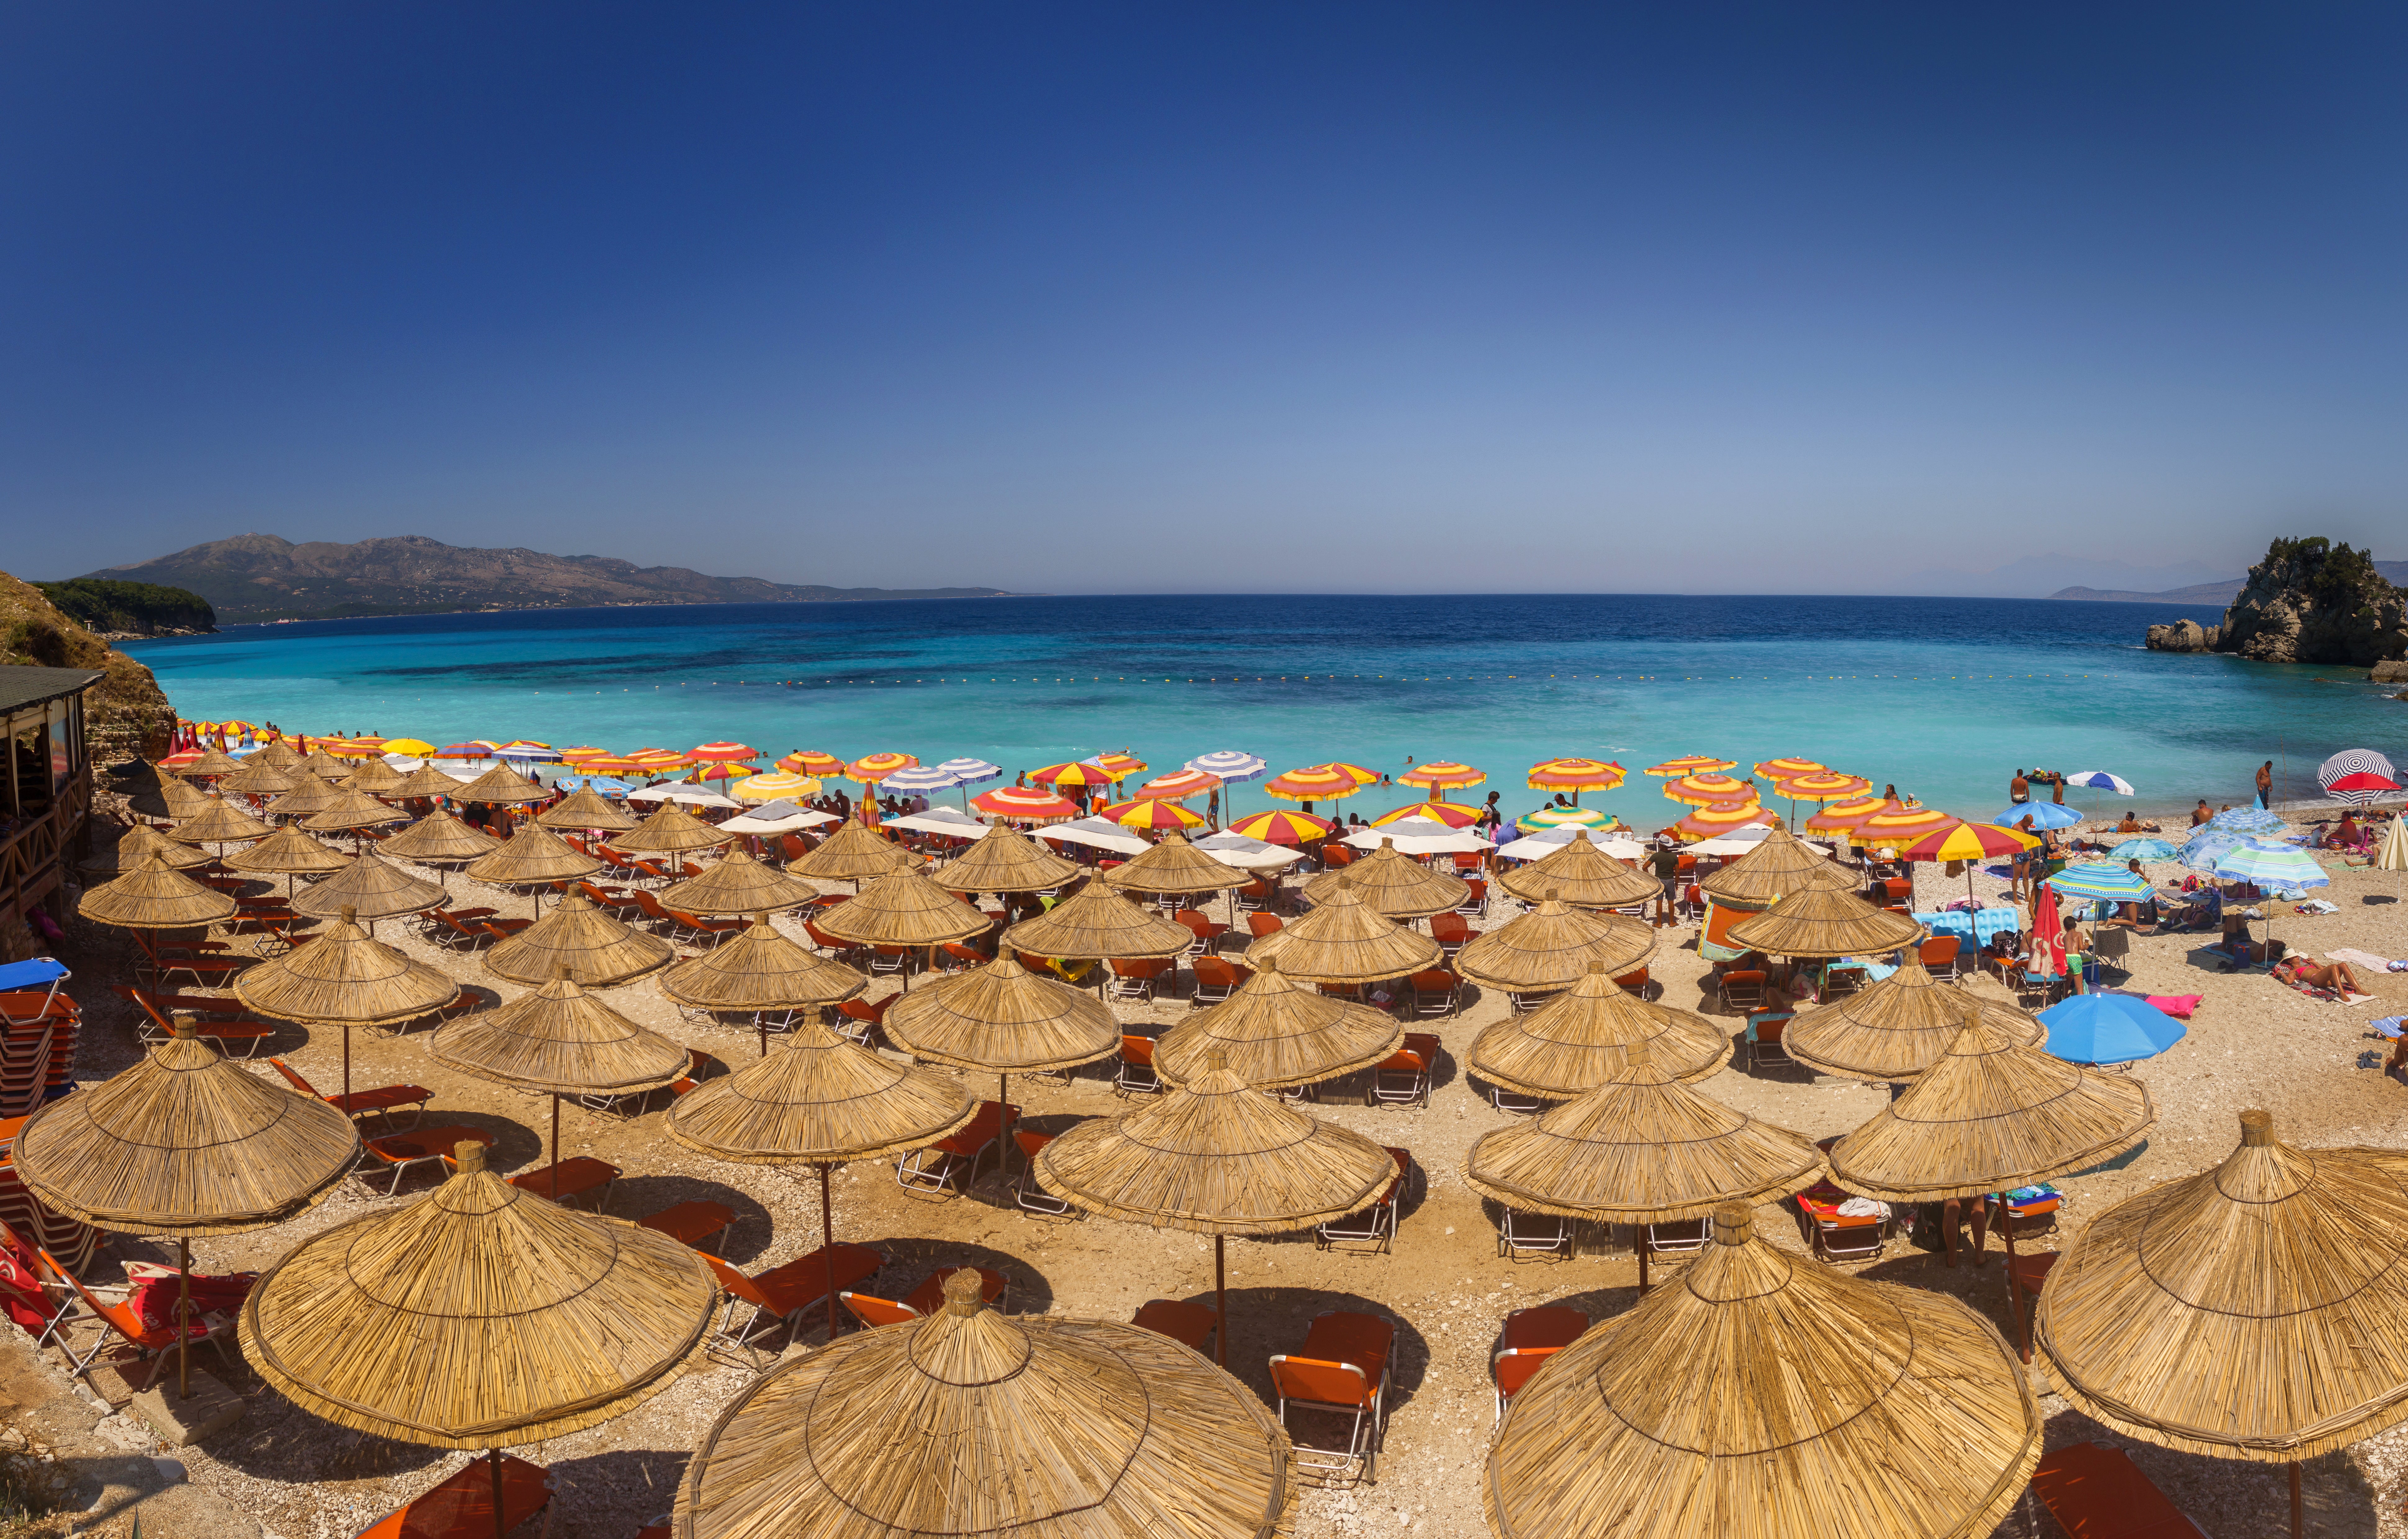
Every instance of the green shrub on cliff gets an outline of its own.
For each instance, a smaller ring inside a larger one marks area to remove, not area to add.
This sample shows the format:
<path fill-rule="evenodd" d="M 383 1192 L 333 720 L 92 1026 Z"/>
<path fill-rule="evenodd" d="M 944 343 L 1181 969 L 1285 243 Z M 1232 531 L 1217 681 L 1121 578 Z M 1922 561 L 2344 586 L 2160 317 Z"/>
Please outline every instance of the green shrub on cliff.
<path fill-rule="evenodd" d="M 187 589 L 152 583 L 88 578 L 34 583 L 56 608 L 93 632 L 152 635 L 166 631 L 214 631 L 215 614 L 209 600 Z"/>

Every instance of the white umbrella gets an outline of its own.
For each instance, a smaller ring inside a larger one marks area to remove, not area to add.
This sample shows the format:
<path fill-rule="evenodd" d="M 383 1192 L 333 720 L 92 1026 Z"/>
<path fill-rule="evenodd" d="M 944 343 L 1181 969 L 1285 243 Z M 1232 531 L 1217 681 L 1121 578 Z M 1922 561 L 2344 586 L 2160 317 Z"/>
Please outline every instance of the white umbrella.
<path fill-rule="evenodd" d="M 971 840 L 983 838 L 992 827 L 973 815 L 937 806 L 925 812 L 889 819 L 882 827 L 896 827 Z"/>
<path fill-rule="evenodd" d="M 1068 842 L 1126 855 L 1141 854 L 1153 846 L 1129 830 L 1104 819 L 1088 818 L 1034 829 L 1041 840 Z"/>
<path fill-rule="evenodd" d="M 1554 853 L 1571 840 L 1574 828 L 1548 829 L 1516 840 L 1497 848 L 1498 857 L 1525 861 L 1540 859 Z M 1592 831 L 1592 841 L 1609 857 L 1624 860 L 1637 859 L 1646 852 L 1644 846 L 1627 838 L 1597 838 Z M 1750 843 L 1740 848 L 1754 848 Z"/>
<path fill-rule="evenodd" d="M 1347 835 L 1341 842 L 1359 849 L 1377 850 L 1383 841 L 1393 840 L 1398 852 L 1410 856 L 1452 853 L 1476 853 L 1494 847 L 1490 841 L 1469 828 L 1455 829 L 1437 821 L 1418 816 L 1382 826 L 1366 826 Z"/>
<path fill-rule="evenodd" d="M 687 784 L 676 783 L 649 786 L 630 792 L 626 799 L 632 802 L 672 800 L 685 805 L 730 808 L 742 808 L 744 804 L 725 796 Z"/>
<path fill-rule="evenodd" d="M 1223 863 L 1250 870 L 1269 871 L 1282 870 L 1302 858 L 1303 853 L 1225 830 L 1193 841 L 1195 847 L 1208 853 Z"/>
<path fill-rule="evenodd" d="M 1233 796 L 1226 792 L 1226 787 L 1262 777 L 1267 772 L 1267 762 L 1260 757 L 1231 749 L 1205 754 L 1186 762 L 1185 769 L 1213 775 L 1225 783 L 1225 791 L 1221 806 L 1221 816 L 1227 821 L 1235 821 L 1232 804 Z"/>
<path fill-rule="evenodd" d="M 973 757 L 960 757 L 945 761 L 934 768 L 953 777 L 956 784 L 962 790 L 965 812 L 968 806 L 968 786 L 999 778 L 1003 772 L 999 766 Z"/>
<path fill-rule="evenodd" d="M 721 826 L 725 831 L 757 835 L 772 835 L 797 831 L 838 821 L 833 814 L 802 808 L 789 801 L 778 800 L 752 809 Z"/>

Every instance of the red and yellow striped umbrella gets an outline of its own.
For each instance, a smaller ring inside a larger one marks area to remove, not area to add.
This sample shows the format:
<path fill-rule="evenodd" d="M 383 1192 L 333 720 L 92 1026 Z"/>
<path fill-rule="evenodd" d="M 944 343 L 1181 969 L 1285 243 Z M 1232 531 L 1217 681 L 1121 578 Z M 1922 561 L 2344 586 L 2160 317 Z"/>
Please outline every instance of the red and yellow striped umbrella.
<path fill-rule="evenodd" d="M 1527 781 L 1529 788 L 1574 792 L 1618 789 L 1626 778 L 1626 771 L 1618 763 L 1573 756 L 1552 759 L 1531 767 Z"/>
<path fill-rule="evenodd" d="M 1432 761 L 1418 766 L 1398 776 L 1398 784 L 1436 790 L 1474 786 L 1484 783 L 1488 778 L 1484 770 L 1455 761 Z"/>
<path fill-rule="evenodd" d="M 1158 777 L 1142 784 L 1132 793 L 1133 798 L 1182 800 L 1220 788 L 1224 784 L 1221 778 L 1205 771 L 1182 769 Z"/>
<path fill-rule="evenodd" d="M 1903 804 L 1890 799 L 1870 796 L 1861 798 L 1829 805 L 1808 818 L 1804 826 L 1809 832 L 1844 835 L 1868 819 L 1887 810 L 1900 810 Z"/>
<path fill-rule="evenodd" d="M 1770 815 L 1758 802 L 1732 800 L 1715 803 L 1697 809 L 1672 826 L 1676 834 L 1686 840 L 1701 840 L 1714 837 L 1749 825 L 1770 823 Z"/>
<path fill-rule="evenodd" d="M 320 745 L 322 751 L 337 757 L 354 757 L 363 758 L 382 756 L 384 739 L 371 737 L 367 738 L 324 740 Z"/>
<path fill-rule="evenodd" d="M 1041 824 L 1064 822 L 1079 817 L 1079 809 L 1067 799 L 1037 787 L 1005 786 L 972 798 L 971 805 L 992 816 L 1010 821 Z"/>
<path fill-rule="evenodd" d="M 1870 783 L 1862 778 L 1827 770 L 1775 782 L 1774 795 L 1790 800 L 1824 803 L 1842 801 L 1864 797 L 1871 790 Z"/>
<path fill-rule="evenodd" d="M 1478 809 L 1472 806 L 1430 799 L 1397 808 L 1370 821 L 1372 827 L 1383 827 L 1414 818 L 1421 818 L 1443 824 L 1452 828 L 1470 827 L 1477 820 Z"/>
<path fill-rule="evenodd" d="M 1033 781 L 1064 789 L 1085 788 L 1109 785 L 1114 783 L 1116 777 L 1108 770 L 1098 765 L 1083 761 L 1074 761 L 1049 766 L 1030 772 L 1028 778 Z"/>
<path fill-rule="evenodd" d="M 561 750 L 562 762 L 574 766 L 580 766 L 592 760 L 612 758 L 616 756 L 611 751 L 597 747 L 581 745 Z"/>
<path fill-rule="evenodd" d="M 690 778 L 695 782 L 730 781 L 749 777 L 756 773 L 752 768 L 738 764 L 723 762 L 701 766 Z"/>
<path fill-rule="evenodd" d="M 1145 772 L 1149 767 L 1146 762 L 1127 753 L 1116 751 L 1095 755 L 1091 762 L 1107 771 L 1112 781 L 1116 783 L 1131 775 Z"/>
<path fill-rule="evenodd" d="M 1326 837 L 1335 828 L 1332 821 L 1310 814 L 1284 811 L 1271 811 L 1250 815 L 1230 825 L 1229 831 L 1267 842 L 1293 847 Z"/>
<path fill-rule="evenodd" d="M 815 777 L 840 777 L 846 767 L 844 761 L 835 755 L 815 750 L 796 750 L 779 760 L 777 767 L 791 773 Z"/>
<path fill-rule="evenodd" d="M 1976 861 L 2008 856 L 2042 845 L 2042 839 L 2014 830 L 1981 823 L 1958 823 L 1956 827 L 1928 835 L 1899 851 L 1904 858 L 1926 861 Z"/>
<path fill-rule="evenodd" d="M 1378 784 L 1382 778 L 1379 772 L 1362 766 L 1339 761 L 1335 761 L 1326 767 L 1347 775 L 1361 784 L 1367 785 Z"/>
<path fill-rule="evenodd" d="M 1768 780 L 1777 782 L 1827 771 L 1828 768 L 1817 761 L 1803 758 L 1788 757 L 1759 762 L 1753 767 L 1756 774 Z"/>
<path fill-rule="evenodd" d="M 739 742 L 726 741 L 716 741 L 699 745 L 688 751 L 686 756 L 691 759 L 706 763 L 724 763 L 749 762 L 761 756 L 760 751 Z"/>
<path fill-rule="evenodd" d="M 912 755 L 890 752 L 869 754 L 854 761 L 842 771 L 843 776 L 870 786 L 901 770 L 917 766 L 920 761 Z"/>
<path fill-rule="evenodd" d="M 692 761 L 680 752 L 659 748 L 640 748 L 624 756 L 638 763 L 653 773 L 666 773 L 688 767 Z"/>
<path fill-rule="evenodd" d="M 1267 794 L 1279 798 L 1299 801 L 1340 798 L 1358 793 L 1369 782 L 1358 778 L 1354 767 L 1332 764 L 1322 764 L 1293 770 L 1263 784 Z"/>
<path fill-rule="evenodd" d="M 1930 807 L 1901 807 L 1895 811 L 1885 811 L 1868 818 L 1848 832 L 1849 842 L 1859 847 L 1894 847 L 1902 849 L 1919 840 L 1957 827 L 1959 820 Z"/>
<path fill-rule="evenodd" d="M 1708 772 L 1696 774 L 1669 782 L 1662 792 L 1670 799 L 1701 807 L 1727 801 L 1754 802 L 1759 799 L 1756 789 L 1751 782 L 1735 779 L 1724 774 Z"/>
<path fill-rule="evenodd" d="M 1679 757 L 1646 769 L 1643 772 L 1647 775 L 1663 778 L 1680 778 L 1696 774 L 1717 773 L 1738 768 L 1735 761 L 1698 755 Z"/>
<path fill-rule="evenodd" d="M 642 774 L 649 772 L 648 763 L 630 756 L 606 755 L 581 761 L 575 767 L 585 774 L 614 775 Z"/>
<path fill-rule="evenodd" d="M 1139 798 L 1105 806 L 1096 815 L 1130 828 L 1155 830 L 1178 828 L 1184 829 L 1204 827 L 1206 819 L 1173 801 L 1158 798 Z"/>

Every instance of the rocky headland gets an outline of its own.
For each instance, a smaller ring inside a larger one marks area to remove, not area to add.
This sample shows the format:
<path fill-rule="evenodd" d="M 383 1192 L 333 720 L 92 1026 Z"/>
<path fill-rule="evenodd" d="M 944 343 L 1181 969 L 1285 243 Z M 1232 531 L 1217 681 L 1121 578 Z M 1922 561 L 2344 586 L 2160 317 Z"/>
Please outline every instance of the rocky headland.
<path fill-rule="evenodd" d="M 51 604 L 39 588 L 0 571 L 0 664 L 99 669 L 107 677 L 86 696 L 86 729 L 93 762 L 105 764 L 136 755 L 155 758 L 166 751 L 176 722 L 175 711 L 147 667 L 109 646 L 107 641 Z"/>
<path fill-rule="evenodd" d="M 2246 581 L 2218 624 L 2206 626 L 2189 619 L 2148 627 L 2145 644 L 2154 651 L 2224 653 L 2261 661 L 2362 666 L 2372 669 L 2408 658 L 2408 594 L 2393 584 L 2366 553 L 2317 537 L 2272 540 L 2265 558 L 2251 568 Z M 2408 676 L 2408 669 L 2372 673 L 2377 682 Z"/>

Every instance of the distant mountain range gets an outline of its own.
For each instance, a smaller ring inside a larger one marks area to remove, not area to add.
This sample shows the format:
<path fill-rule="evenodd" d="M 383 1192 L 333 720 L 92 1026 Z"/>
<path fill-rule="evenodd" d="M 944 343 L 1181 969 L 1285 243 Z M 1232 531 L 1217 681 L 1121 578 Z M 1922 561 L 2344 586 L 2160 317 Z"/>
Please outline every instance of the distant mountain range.
<path fill-rule="evenodd" d="M 2229 608 L 2247 581 L 2244 576 L 2159 591 L 2149 592 L 2074 586 L 2063 588 L 2047 596 L 2053 599 L 2212 605 L 2219 610 Z M 2375 571 L 2395 585 L 2408 585 L 2408 561 L 2374 561 Z"/>
<path fill-rule="evenodd" d="M 1009 597 L 1003 590 L 981 587 L 897 590 L 785 584 L 752 578 L 713 577 L 679 567 L 638 567 L 624 560 L 591 555 L 558 556 L 525 549 L 459 548 L 422 537 L 393 537 L 349 543 L 293 542 L 273 535 L 251 534 L 200 544 L 162 557 L 87 574 L 91 578 L 164 584 L 189 590 L 207 599 L 220 624 L 473 611 L 693 603 L 813 602 Z"/>

